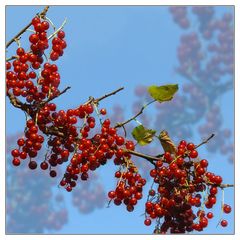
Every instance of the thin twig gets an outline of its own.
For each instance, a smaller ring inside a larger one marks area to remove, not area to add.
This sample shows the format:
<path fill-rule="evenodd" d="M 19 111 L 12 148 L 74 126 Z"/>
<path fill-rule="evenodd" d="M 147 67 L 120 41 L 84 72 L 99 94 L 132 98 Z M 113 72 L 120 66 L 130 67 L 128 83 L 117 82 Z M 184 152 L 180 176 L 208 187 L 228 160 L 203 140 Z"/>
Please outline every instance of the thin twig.
<path fill-rule="evenodd" d="M 8 42 L 7 41 L 6 48 L 8 48 L 16 39 L 20 39 L 19 38 L 32 24 L 32 22 L 29 23 L 18 33 Z M 40 14 L 36 14 L 42 18 L 44 18 L 47 13 L 47 12 L 49 8 L 49 6 L 46 6 Z"/>
<path fill-rule="evenodd" d="M 8 58 L 7 57 L 6 62 L 19 58 L 17 56 L 13 56 Z"/>
<path fill-rule="evenodd" d="M 156 102 L 156 100 L 152 100 L 152 101 L 143 106 L 138 113 L 129 119 L 121 123 L 117 123 L 115 126 L 115 128 L 117 128 L 121 127 L 125 125 L 133 120 L 134 120 L 140 115 L 141 115 L 146 107 L 155 102 Z"/>
<path fill-rule="evenodd" d="M 67 87 L 61 92 L 57 95 L 50 97 L 45 101 L 43 102 L 41 102 L 40 107 L 51 101 L 56 98 L 63 94 L 72 87 L 69 86 Z"/>
<path fill-rule="evenodd" d="M 216 134 L 211 134 L 208 138 L 196 146 L 195 145 L 195 149 L 196 149 L 204 144 L 208 143 L 208 141 L 212 139 L 215 135 Z"/>
<path fill-rule="evenodd" d="M 152 156 L 141 153 L 131 150 L 127 149 L 123 149 L 124 151 L 131 154 L 145 159 L 151 163 L 151 164 L 155 165 L 154 161 L 157 161 L 161 159 L 153 156 Z"/>
<path fill-rule="evenodd" d="M 96 99 L 92 99 L 92 100 L 95 104 L 99 104 L 97 103 L 101 101 L 104 99 L 113 95 L 114 95 L 120 91 L 121 91 L 125 88 L 123 87 L 120 88 L 114 91 L 104 95 L 104 96 L 101 97 Z"/>

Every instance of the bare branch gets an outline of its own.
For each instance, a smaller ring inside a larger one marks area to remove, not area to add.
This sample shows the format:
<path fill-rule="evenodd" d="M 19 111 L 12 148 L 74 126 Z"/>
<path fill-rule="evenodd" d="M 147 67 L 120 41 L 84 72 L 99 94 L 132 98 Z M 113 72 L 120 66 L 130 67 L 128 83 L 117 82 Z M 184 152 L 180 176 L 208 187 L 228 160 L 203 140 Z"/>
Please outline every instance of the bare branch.
<path fill-rule="evenodd" d="M 55 96 L 50 97 L 45 101 L 40 103 L 40 107 L 51 101 L 56 98 L 60 96 L 65 93 L 65 92 L 71 88 L 69 85 L 68 87 L 67 87 L 57 95 Z"/>
<path fill-rule="evenodd" d="M 121 91 L 125 88 L 123 87 L 120 88 L 114 91 L 104 95 L 104 96 L 101 97 L 96 99 L 92 99 L 92 100 L 95 104 L 99 104 L 97 103 L 101 101 L 104 99 L 113 95 L 114 95 L 120 91 Z"/>
<path fill-rule="evenodd" d="M 219 187 L 223 189 L 223 188 L 234 187 L 234 184 L 221 184 Z"/>
<path fill-rule="evenodd" d="M 17 40 L 15 39 L 19 39 L 20 36 L 30 27 L 32 23 L 31 22 L 29 23 L 18 33 L 8 42 L 7 41 L 6 48 L 7 48 L 15 41 Z M 42 18 L 44 18 L 47 13 L 47 12 L 49 8 L 49 6 L 46 6 L 40 14 L 36 14 Z"/>
<path fill-rule="evenodd" d="M 116 128 L 122 127 L 133 120 L 134 120 L 140 115 L 141 115 L 146 107 L 155 102 L 156 102 L 156 100 L 152 100 L 152 101 L 143 106 L 138 113 L 129 119 L 124 122 L 120 123 L 117 123 L 115 127 Z"/>
<path fill-rule="evenodd" d="M 154 161 L 156 161 L 160 160 L 160 158 L 148 155 L 141 153 L 131 150 L 127 149 L 123 149 L 124 151 L 131 154 L 145 159 L 151 163 L 151 164 L 155 165 Z"/>
<path fill-rule="evenodd" d="M 212 139 L 215 135 L 216 134 L 211 134 L 208 138 L 196 146 L 195 145 L 195 149 L 196 149 L 204 144 L 208 143 L 208 141 Z"/>

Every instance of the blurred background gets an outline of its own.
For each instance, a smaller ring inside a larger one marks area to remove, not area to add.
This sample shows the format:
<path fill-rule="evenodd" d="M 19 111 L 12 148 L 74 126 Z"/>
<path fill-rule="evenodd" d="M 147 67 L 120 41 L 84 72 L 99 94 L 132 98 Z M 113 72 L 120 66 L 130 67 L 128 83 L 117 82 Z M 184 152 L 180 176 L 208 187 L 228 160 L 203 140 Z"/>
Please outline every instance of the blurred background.
<path fill-rule="evenodd" d="M 61 76 L 61 89 L 71 85 L 70 91 L 53 101 L 59 105 L 58 109 L 66 109 L 77 106 L 87 100 L 89 96 L 99 97 L 122 86 L 125 90 L 101 102 L 100 107 L 105 107 L 113 122 L 120 122 L 129 118 L 150 100 L 145 87 L 152 85 L 162 85 L 170 83 L 179 83 L 179 90 L 174 99 L 169 103 L 151 105 L 137 120 L 147 127 L 159 130 L 167 130 L 176 143 L 183 139 L 197 144 L 212 133 L 216 135 L 210 142 L 199 149 L 200 156 L 209 160 L 209 170 L 222 176 L 224 183 L 234 183 L 234 60 L 234 8 L 225 6 L 218 7 L 190 6 L 186 7 L 148 6 L 51 6 L 47 15 L 58 28 L 67 17 L 67 23 L 64 28 L 68 45 L 62 58 L 56 62 Z M 111 162 L 95 171 L 87 182 L 79 182 L 77 187 L 70 193 L 57 186 L 62 175 L 57 179 L 53 179 L 39 169 L 32 171 L 24 164 L 16 168 L 11 165 L 11 149 L 15 148 L 17 138 L 22 135 L 25 124 L 25 116 L 23 112 L 12 107 L 7 98 L 6 103 L 6 139 L 7 143 L 6 156 L 7 166 L 6 233 L 67 234 L 152 234 L 154 226 L 146 227 L 143 223 L 144 204 L 147 196 L 140 201 L 133 212 L 127 212 L 124 206 L 116 206 L 112 204 L 107 208 L 108 203 L 107 192 L 115 188 L 114 174 L 117 168 Z M 42 11 L 42 6 L 6 6 L 6 41 L 10 40 L 17 32 L 29 23 L 36 13 Z M 219 203 L 214 206 L 213 212 L 215 216 L 203 233 L 208 234 L 234 234 L 234 189 L 227 188 L 225 192 L 225 202 L 233 207 L 232 214 L 223 217 L 230 223 L 227 229 L 217 225 L 221 214 L 221 193 L 218 194 Z M 142 159 L 134 159 L 144 177 L 149 180 L 149 164 Z M 143 153 L 159 154 L 163 151 L 156 142 L 140 149 Z M 15 54 L 16 45 L 12 44 L 5 56 L 9 57 Z M 127 126 L 128 133 L 139 123 L 133 122 Z M 21 39 L 22 46 L 27 46 L 27 40 L 30 33 Z M 147 193 L 150 184 L 146 184 L 144 193 Z M 44 149 L 38 157 L 44 157 Z"/>

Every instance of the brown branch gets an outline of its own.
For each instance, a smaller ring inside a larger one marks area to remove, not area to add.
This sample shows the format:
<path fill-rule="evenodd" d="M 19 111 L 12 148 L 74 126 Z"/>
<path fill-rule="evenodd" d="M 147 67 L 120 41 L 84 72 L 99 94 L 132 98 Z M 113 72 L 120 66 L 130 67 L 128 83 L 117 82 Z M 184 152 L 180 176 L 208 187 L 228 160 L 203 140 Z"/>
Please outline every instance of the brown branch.
<path fill-rule="evenodd" d="M 131 150 L 127 149 L 123 149 L 124 151 L 131 154 L 145 159 L 151 163 L 151 164 L 155 165 L 154 161 L 157 161 L 161 159 L 153 156 L 152 156 L 141 153 Z"/>
<path fill-rule="evenodd" d="M 219 187 L 223 189 L 223 188 L 234 187 L 234 184 L 221 184 Z"/>
<path fill-rule="evenodd" d="M 7 95 L 10 101 L 10 102 L 13 106 L 22 110 L 29 114 L 30 110 L 30 105 L 22 102 L 16 97 L 12 94 L 8 92 L 7 91 Z"/>
<path fill-rule="evenodd" d="M 133 120 L 134 120 L 140 115 L 141 115 L 146 107 L 155 102 L 156 102 L 156 100 L 152 100 L 152 101 L 143 106 L 138 113 L 129 119 L 121 123 L 117 123 L 115 126 L 115 128 L 123 127 L 125 125 Z"/>
<path fill-rule="evenodd" d="M 211 134 L 208 138 L 196 146 L 195 145 L 195 149 L 196 149 L 204 144 L 208 143 L 208 141 L 212 139 L 215 135 L 216 134 Z"/>
<path fill-rule="evenodd" d="M 234 187 L 234 184 L 222 184 L 218 185 L 214 183 L 207 183 L 207 185 L 209 185 L 219 187 L 223 189 L 223 188 Z M 192 184 L 188 185 L 181 185 L 181 187 L 185 188 L 189 188 L 191 185 Z"/>
<path fill-rule="evenodd" d="M 6 48 L 7 48 L 15 41 L 17 40 L 15 39 L 19 39 L 19 38 L 32 24 L 31 22 L 29 23 L 18 33 L 8 42 L 7 41 Z M 46 18 L 45 17 L 49 8 L 49 6 L 46 6 L 40 14 L 38 14 L 36 15 L 42 18 Z"/>
<path fill-rule="evenodd" d="M 8 58 L 7 57 L 6 62 L 19 58 L 17 56 L 13 56 Z"/>
<path fill-rule="evenodd" d="M 97 104 L 104 99 L 113 95 L 114 95 L 120 91 L 121 91 L 125 88 L 123 87 L 120 88 L 114 91 L 104 95 L 104 96 L 101 97 L 96 99 L 92 98 L 90 98 L 90 102 L 94 102 L 92 103 Z"/>
<path fill-rule="evenodd" d="M 40 107 L 41 107 L 47 103 L 60 96 L 65 93 L 65 92 L 71 88 L 69 85 L 68 87 L 67 87 L 57 95 L 55 96 L 49 97 L 47 100 L 40 103 Z"/>

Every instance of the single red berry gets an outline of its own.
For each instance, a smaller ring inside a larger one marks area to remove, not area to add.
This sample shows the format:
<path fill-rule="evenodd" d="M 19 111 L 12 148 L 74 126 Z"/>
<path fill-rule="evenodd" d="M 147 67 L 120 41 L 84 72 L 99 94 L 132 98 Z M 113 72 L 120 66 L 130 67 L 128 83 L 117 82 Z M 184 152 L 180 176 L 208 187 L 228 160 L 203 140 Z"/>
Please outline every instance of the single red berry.
<path fill-rule="evenodd" d="M 15 166 L 19 166 L 20 164 L 20 159 L 19 158 L 15 158 L 12 160 L 12 164 Z"/>
<path fill-rule="evenodd" d="M 11 155 L 14 157 L 18 157 L 19 155 L 19 150 L 17 149 L 15 149 L 11 151 Z"/>
<path fill-rule="evenodd" d="M 32 20 L 32 25 L 36 25 L 36 24 L 41 22 L 40 18 L 38 17 L 34 17 Z"/>
<path fill-rule="evenodd" d="M 37 168 L 37 162 L 35 161 L 30 161 L 28 165 L 29 169 L 33 170 Z"/>
<path fill-rule="evenodd" d="M 25 50 L 24 49 L 20 47 L 21 48 L 17 48 L 17 52 L 16 50 L 17 55 L 21 56 L 25 54 Z"/>
<path fill-rule="evenodd" d="M 115 198 L 116 195 L 114 191 L 110 191 L 108 194 L 108 197 L 111 199 Z"/>
<path fill-rule="evenodd" d="M 195 145 L 192 143 L 188 143 L 187 145 L 187 149 L 190 150 L 191 150 L 195 149 Z"/>
<path fill-rule="evenodd" d="M 55 170 L 51 170 L 49 174 L 52 178 L 53 176 L 53 178 L 57 176 L 57 172 Z"/>
<path fill-rule="evenodd" d="M 208 165 L 208 161 L 205 159 L 201 160 L 200 163 L 201 167 L 206 168 Z"/>
<path fill-rule="evenodd" d="M 146 226 L 150 226 L 151 224 L 151 219 L 145 219 L 144 223 Z"/>
<path fill-rule="evenodd" d="M 31 34 L 29 37 L 29 41 L 34 44 L 35 44 L 39 41 L 39 37 L 38 34 Z"/>
<path fill-rule="evenodd" d="M 196 158 L 198 156 L 198 152 L 196 150 L 192 150 L 189 155 L 191 158 Z"/>
<path fill-rule="evenodd" d="M 228 224 L 227 220 L 222 220 L 221 222 L 221 226 L 224 227 L 226 227 Z"/>
<path fill-rule="evenodd" d="M 42 162 L 40 165 L 41 169 L 44 170 L 48 169 L 48 163 L 46 162 Z"/>
<path fill-rule="evenodd" d="M 211 219 L 213 218 L 213 213 L 212 212 L 208 212 L 207 215 L 208 218 Z"/>
<path fill-rule="evenodd" d="M 231 211 L 231 206 L 226 204 L 225 203 L 223 209 L 224 213 L 229 214 Z"/>
<path fill-rule="evenodd" d="M 60 39 L 63 39 L 65 36 L 65 32 L 62 30 L 60 30 L 57 35 Z"/>
<path fill-rule="evenodd" d="M 105 108 L 101 108 L 103 109 L 100 109 L 100 114 L 105 115 L 106 115 L 107 112 Z"/>

